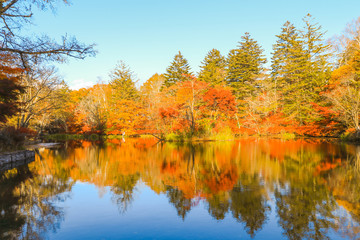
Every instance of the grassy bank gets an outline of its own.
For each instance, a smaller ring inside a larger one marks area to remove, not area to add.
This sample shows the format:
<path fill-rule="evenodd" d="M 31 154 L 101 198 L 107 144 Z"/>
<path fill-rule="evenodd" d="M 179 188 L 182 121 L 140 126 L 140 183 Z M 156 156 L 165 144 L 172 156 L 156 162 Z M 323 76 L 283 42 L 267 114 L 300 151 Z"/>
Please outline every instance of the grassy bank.
<path fill-rule="evenodd" d="M 298 138 L 308 138 L 304 136 L 298 136 L 292 133 L 286 133 L 286 132 L 274 135 L 259 135 L 235 134 L 230 131 L 226 130 L 209 136 L 193 136 L 182 134 L 171 133 L 163 136 L 163 141 L 168 142 L 186 142 L 209 141 L 229 141 L 237 139 L 252 138 L 266 138 L 273 139 L 290 140 Z M 123 139 L 123 135 L 109 135 L 87 134 L 52 134 L 50 135 L 45 135 L 44 138 L 49 141 L 57 141 L 80 140 L 97 141 L 101 140 L 112 139 Z M 343 135 L 339 138 L 333 137 L 336 139 L 340 139 L 345 142 L 359 142 L 360 139 L 348 134 L 349 135 Z M 155 138 L 151 135 L 134 135 L 132 136 L 125 136 L 125 138 Z M 324 138 L 322 137 L 314 137 L 317 138 Z"/>

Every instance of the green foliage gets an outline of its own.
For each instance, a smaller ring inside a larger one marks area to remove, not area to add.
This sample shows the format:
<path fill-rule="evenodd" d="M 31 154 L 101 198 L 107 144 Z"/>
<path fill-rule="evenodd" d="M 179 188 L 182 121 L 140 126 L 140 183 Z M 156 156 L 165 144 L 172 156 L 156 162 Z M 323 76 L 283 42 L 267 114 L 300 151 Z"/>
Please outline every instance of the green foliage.
<path fill-rule="evenodd" d="M 47 140 L 59 141 L 78 140 L 84 140 L 97 141 L 103 138 L 101 137 L 103 136 L 96 134 L 90 134 L 92 135 L 84 134 L 52 134 L 48 135 L 44 135 L 46 136 L 44 138 Z"/>
<path fill-rule="evenodd" d="M 119 61 L 119 62 L 115 68 L 110 74 L 111 79 L 110 81 L 110 85 L 113 92 L 113 96 L 114 100 L 135 100 L 139 98 L 139 94 L 137 89 L 135 85 L 137 81 L 135 79 L 135 75 L 125 63 L 121 61 Z"/>
<path fill-rule="evenodd" d="M 313 118 L 313 111 L 312 102 L 318 102 L 321 100 L 319 94 L 322 90 L 329 77 L 329 68 L 328 59 L 329 55 L 327 54 L 328 46 L 323 44 L 323 34 L 321 31 L 321 27 L 310 22 L 310 14 L 304 20 L 306 26 L 303 31 L 298 31 L 291 22 L 286 22 L 283 27 L 281 33 L 277 36 L 278 40 L 273 47 L 272 66 L 271 64 L 272 72 L 271 72 L 274 88 L 277 93 L 282 111 L 288 116 L 292 116 L 303 125 L 312 118 Z"/>
<path fill-rule="evenodd" d="M 179 52 L 179 53 L 175 56 L 173 61 L 170 66 L 166 69 L 166 73 L 164 74 L 165 82 L 164 80 L 164 85 L 165 87 L 169 87 L 173 85 L 178 82 L 182 82 L 183 81 L 188 80 L 188 76 L 192 74 L 190 67 L 187 60 L 184 58 L 180 51 Z"/>
<path fill-rule="evenodd" d="M 215 134 L 214 139 L 217 140 L 232 140 L 236 137 L 235 136 L 230 127 L 226 126 L 217 133 Z"/>
<path fill-rule="evenodd" d="M 279 137 L 284 140 L 288 140 L 293 139 L 297 136 L 293 133 L 282 132 Z"/>
<path fill-rule="evenodd" d="M 209 51 L 202 63 L 201 67 L 200 65 L 201 70 L 198 78 L 200 81 L 204 81 L 209 83 L 212 85 L 217 85 L 224 84 L 224 82 L 226 74 L 226 62 L 225 58 L 221 55 L 219 50 L 215 49 L 211 49 L 213 50 Z"/>
<path fill-rule="evenodd" d="M 226 80 L 231 87 L 233 87 L 235 94 L 238 99 L 244 100 L 246 97 L 253 96 L 258 92 L 259 86 L 258 79 L 259 81 L 259 75 L 263 72 L 266 59 L 263 54 L 263 50 L 259 44 L 252 38 L 251 38 L 249 33 L 245 33 L 245 35 L 241 37 L 242 41 L 239 44 L 238 48 L 230 51 L 228 58 L 228 71 Z"/>
<path fill-rule="evenodd" d="M 176 141 L 174 142 L 178 141 L 182 141 L 186 140 L 183 138 L 185 137 L 179 134 L 174 133 L 170 133 L 168 134 L 167 134 L 165 138 L 167 142 L 168 141 Z"/>

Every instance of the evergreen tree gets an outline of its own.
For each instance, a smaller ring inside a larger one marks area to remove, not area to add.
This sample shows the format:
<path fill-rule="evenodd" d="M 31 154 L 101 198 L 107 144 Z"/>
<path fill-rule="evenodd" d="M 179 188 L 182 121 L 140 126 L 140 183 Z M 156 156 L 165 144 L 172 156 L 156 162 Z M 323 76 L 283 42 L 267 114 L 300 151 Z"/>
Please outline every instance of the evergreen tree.
<path fill-rule="evenodd" d="M 180 51 L 179 52 L 179 53 L 175 56 L 173 61 L 170 66 L 166 69 L 166 73 L 164 75 L 165 80 L 164 82 L 164 86 L 169 87 L 178 82 L 184 81 L 188 79 L 188 76 L 192 74 L 190 67 L 187 60 L 184 58 Z"/>
<path fill-rule="evenodd" d="M 272 68 L 272 79 L 282 111 L 288 116 L 292 116 L 302 124 L 310 120 L 314 120 L 314 116 L 313 103 L 319 102 L 320 98 L 319 94 L 326 82 L 329 76 L 329 65 L 327 60 L 329 55 L 327 53 L 328 46 L 323 44 L 323 34 L 321 31 L 321 27 L 316 24 L 312 24 L 310 21 L 311 16 L 304 17 L 305 27 L 304 31 L 298 31 L 290 22 L 286 22 L 283 27 L 280 35 L 277 35 L 278 39 L 276 43 L 273 47 Z"/>
<path fill-rule="evenodd" d="M 313 19 L 311 15 L 307 13 L 307 16 L 303 19 L 305 26 L 301 34 L 304 41 L 304 47 L 306 55 L 307 66 L 305 70 L 308 79 L 312 88 L 312 92 L 311 97 L 314 102 L 319 100 L 319 94 L 330 77 L 331 66 L 329 62 L 330 55 L 329 52 L 330 46 L 324 43 L 324 32 L 322 32 L 322 27 L 316 23 L 314 24 L 312 23 Z"/>
<path fill-rule="evenodd" d="M 138 90 L 136 89 L 135 82 L 136 84 L 135 76 L 134 74 L 126 64 L 122 61 L 120 61 L 115 68 L 110 74 L 110 85 L 113 92 L 112 95 L 114 100 L 136 100 L 139 96 Z"/>
<path fill-rule="evenodd" d="M 282 31 L 277 37 L 278 38 L 277 42 L 273 46 L 272 67 L 272 77 L 277 96 L 280 99 L 282 110 L 285 114 L 294 116 L 301 121 L 310 110 L 305 96 L 307 91 L 305 72 L 306 66 L 306 56 L 304 48 L 304 43 L 302 40 L 298 30 L 294 26 L 294 25 L 287 21 L 283 26 Z"/>
<path fill-rule="evenodd" d="M 243 39 L 239 43 L 238 49 L 234 49 L 230 51 L 228 58 L 228 66 L 227 81 L 230 86 L 234 88 L 234 92 L 238 99 L 243 100 L 247 97 L 256 95 L 256 93 L 259 87 L 259 83 L 257 81 L 260 75 L 263 70 L 263 66 L 266 62 L 266 59 L 263 54 L 263 50 L 259 44 L 255 40 L 251 38 L 249 33 L 245 33 L 245 35 L 241 37 Z"/>
<path fill-rule="evenodd" d="M 200 67 L 201 69 L 198 79 L 201 81 L 204 81 L 209 83 L 212 85 L 216 85 L 223 84 L 225 79 L 226 73 L 226 62 L 225 58 L 221 55 L 219 50 L 215 49 L 211 49 L 213 50 L 209 51 L 205 58 Z"/>

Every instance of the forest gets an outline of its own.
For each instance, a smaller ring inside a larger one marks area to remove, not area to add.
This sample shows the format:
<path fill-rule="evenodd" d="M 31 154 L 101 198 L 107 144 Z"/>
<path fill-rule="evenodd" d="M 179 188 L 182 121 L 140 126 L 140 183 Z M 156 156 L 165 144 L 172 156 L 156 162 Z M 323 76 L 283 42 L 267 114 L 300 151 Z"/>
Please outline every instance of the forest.
<path fill-rule="evenodd" d="M 92 87 L 72 90 L 58 74 L 52 62 L 64 62 L 68 58 L 83 58 L 97 55 L 93 45 L 86 45 L 79 42 L 73 37 L 64 37 L 60 43 L 54 41 L 49 37 L 28 38 L 22 35 L 20 29 L 31 21 L 32 13 L 26 2 L 16 1 L 6 1 L 0 8 L 0 17 L 5 23 L 0 34 L 2 44 L 0 50 L 0 141 L 13 143 L 23 136 L 34 136 L 48 134 L 88 134 L 133 136 L 151 135 L 161 140 L 177 141 L 191 139 L 232 139 L 237 136 L 273 136 L 285 138 L 293 138 L 298 136 L 321 137 L 338 137 L 356 139 L 360 137 L 359 117 L 360 109 L 360 18 L 349 23 L 341 34 L 325 40 L 325 31 L 310 14 L 305 16 L 300 27 L 287 22 L 280 26 L 271 54 L 271 59 L 266 58 L 262 46 L 248 33 L 244 33 L 237 45 L 224 56 L 218 49 L 211 49 L 200 64 L 200 72 L 193 72 L 186 58 L 180 51 L 176 54 L 164 73 L 156 73 L 140 86 L 136 75 L 124 61 L 119 61 L 109 74 L 110 80 L 106 82 L 99 82 Z M 50 8 L 52 1 L 34 1 L 40 9 Z"/>

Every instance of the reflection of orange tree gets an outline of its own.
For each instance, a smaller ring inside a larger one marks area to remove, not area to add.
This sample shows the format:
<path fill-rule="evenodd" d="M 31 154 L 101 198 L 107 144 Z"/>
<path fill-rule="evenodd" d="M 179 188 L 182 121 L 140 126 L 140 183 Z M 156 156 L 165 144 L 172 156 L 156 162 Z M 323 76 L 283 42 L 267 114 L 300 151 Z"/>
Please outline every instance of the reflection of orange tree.
<path fill-rule="evenodd" d="M 122 212 L 126 211 L 133 198 L 133 194 L 137 183 L 140 179 L 155 192 L 166 194 L 182 219 L 201 198 L 205 203 L 209 212 L 215 219 L 223 219 L 230 210 L 234 218 L 243 223 L 247 232 L 252 236 L 261 229 L 267 218 L 268 210 L 268 194 L 275 194 L 281 224 L 285 229 L 292 228 L 294 232 L 287 231 L 286 235 L 292 237 L 298 234 L 305 236 L 315 236 L 308 224 L 319 228 L 319 236 L 325 237 L 328 229 L 336 226 L 321 220 L 321 216 L 333 221 L 340 219 L 330 212 L 338 208 L 332 199 L 332 194 L 355 196 L 353 191 L 345 187 L 345 181 L 331 182 L 327 177 L 331 172 L 334 179 L 341 179 L 346 173 L 339 170 L 346 158 L 343 153 L 352 151 L 342 146 L 304 139 L 288 141 L 276 140 L 249 139 L 230 142 L 210 142 L 198 144 L 180 144 L 176 143 L 156 144 L 156 139 L 148 138 L 146 139 L 126 139 L 127 142 L 112 140 L 102 145 L 85 142 L 79 147 L 75 146 L 65 150 L 50 151 L 46 150 L 42 152 L 44 159 L 40 164 L 44 164 L 48 167 L 40 169 L 39 174 L 54 174 L 80 181 L 90 182 L 100 187 L 110 186 L 114 201 Z M 289 219 L 290 215 L 298 216 L 298 222 Z M 358 198 L 354 197 L 347 202 L 356 203 Z M 345 193 L 338 193 L 341 188 Z M 348 211 L 356 212 L 347 207 Z M 323 166 L 333 166 L 328 169 Z M 319 212 L 318 207 L 323 208 Z"/>
<path fill-rule="evenodd" d="M 319 173 L 325 180 L 327 185 L 331 190 L 334 197 L 338 205 L 339 205 L 346 209 L 350 214 L 352 218 L 356 220 L 358 224 L 351 223 L 348 216 L 342 216 L 338 219 L 341 222 L 339 231 L 353 239 L 355 239 L 360 233 L 360 188 L 359 184 L 360 178 L 360 150 L 359 146 L 353 145 L 344 145 L 344 150 L 347 154 L 345 161 L 340 161 L 341 158 L 335 159 L 334 163 L 322 166 L 322 168 L 318 168 Z M 337 166 L 341 164 L 341 168 Z"/>

